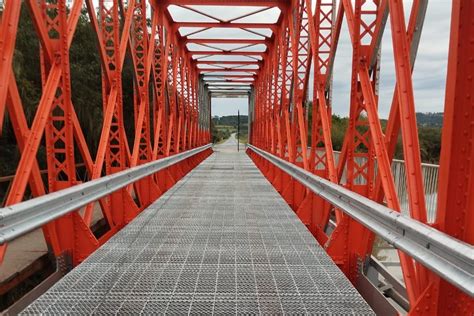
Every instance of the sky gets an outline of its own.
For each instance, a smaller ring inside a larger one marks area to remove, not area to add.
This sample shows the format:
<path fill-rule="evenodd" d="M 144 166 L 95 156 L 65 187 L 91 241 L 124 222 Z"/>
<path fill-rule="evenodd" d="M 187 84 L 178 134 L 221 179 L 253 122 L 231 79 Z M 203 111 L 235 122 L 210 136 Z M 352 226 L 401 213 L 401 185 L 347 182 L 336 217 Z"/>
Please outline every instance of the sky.
<path fill-rule="evenodd" d="M 213 98 L 211 101 L 212 105 L 211 114 L 215 116 L 238 115 L 237 114 L 239 110 L 242 115 L 248 115 L 248 98 Z"/>
<path fill-rule="evenodd" d="M 431 0 L 429 2 L 414 71 L 413 76 L 413 81 L 415 92 L 416 112 L 442 112 L 443 108 L 449 37 L 451 2 L 444 0 Z M 333 88 L 333 113 L 343 116 L 349 116 L 349 105 L 352 49 L 347 28 L 347 20 L 344 21 L 334 65 Z M 379 114 L 380 118 L 386 118 L 389 112 L 395 83 L 395 74 L 390 27 L 390 22 L 388 20 L 382 42 L 380 82 L 379 87 Z M 219 116 L 236 114 L 238 109 L 245 115 L 248 111 L 248 99 L 214 98 L 212 102 L 212 113 Z M 222 19 L 228 19 L 250 9 L 242 7 L 230 11 L 221 7 L 214 7 L 210 10 L 208 6 L 205 11 Z M 175 20 L 200 19 L 207 21 L 196 14 L 186 10 L 177 8 L 169 8 Z M 275 10 L 249 19 L 245 22 L 265 22 L 275 17 Z M 407 21 L 410 12 L 412 0 L 404 0 Z M 214 30 L 212 35 L 227 34 L 228 29 Z M 205 32 L 199 36 L 206 37 Z M 195 6 L 202 10 L 204 7 Z"/>

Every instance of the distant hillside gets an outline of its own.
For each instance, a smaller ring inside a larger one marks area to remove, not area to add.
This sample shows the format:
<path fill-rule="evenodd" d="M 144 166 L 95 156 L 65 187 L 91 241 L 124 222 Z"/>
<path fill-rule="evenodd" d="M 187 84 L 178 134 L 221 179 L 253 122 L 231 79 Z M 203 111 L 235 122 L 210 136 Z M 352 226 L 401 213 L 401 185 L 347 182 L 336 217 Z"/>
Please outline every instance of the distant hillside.
<path fill-rule="evenodd" d="M 427 113 L 416 113 L 416 116 L 418 125 L 422 126 L 431 127 L 442 127 L 443 121 L 443 114 L 442 112 L 434 113 L 429 112 Z"/>
<path fill-rule="evenodd" d="M 216 116 L 212 119 L 214 124 L 216 125 L 220 125 L 237 127 L 238 122 L 238 118 L 237 115 L 232 115 L 228 116 L 224 116 L 220 117 Z M 240 115 L 240 122 L 241 126 L 246 125 L 247 125 L 248 120 L 248 116 L 246 115 Z"/>
<path fill-rule="evenodd" d="M 419 126 L 432 127 L 442 127 L 443 121 L 443 112 L 428 112 L 426 113 L 416 113 L 417 122 Z M 231 115 L 229 116 L 224 116 L 220 117 L 216 116 L 212 119 L 215 125 L 233 126 L 237 127 L 237 115 Z M 241 125 L 246 125 L 248 120 L 248 115 L 240 115 L 240 121 Z M 384 122 L 387 120 L 380 120 Z"/>

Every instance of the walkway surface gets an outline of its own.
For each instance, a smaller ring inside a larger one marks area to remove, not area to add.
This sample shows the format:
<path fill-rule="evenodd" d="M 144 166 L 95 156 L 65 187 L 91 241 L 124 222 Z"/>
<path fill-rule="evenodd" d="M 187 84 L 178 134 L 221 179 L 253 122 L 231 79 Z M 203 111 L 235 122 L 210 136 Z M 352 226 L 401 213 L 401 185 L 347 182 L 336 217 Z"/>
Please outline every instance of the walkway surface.
<path fill-rule="evenodd" d="M 81 314 L 227 314 L 302 314 L 306 313 L 335 314 L 374 314 L 366 303 L 280 196 L 267 181 L 243 151 L 237 153 L 234 137 L 215 148 L 216 152 L 195 169 L 127 226 L 24 311 L 33 314 L 45 313 L 62 314 L 68 313 Z"/>

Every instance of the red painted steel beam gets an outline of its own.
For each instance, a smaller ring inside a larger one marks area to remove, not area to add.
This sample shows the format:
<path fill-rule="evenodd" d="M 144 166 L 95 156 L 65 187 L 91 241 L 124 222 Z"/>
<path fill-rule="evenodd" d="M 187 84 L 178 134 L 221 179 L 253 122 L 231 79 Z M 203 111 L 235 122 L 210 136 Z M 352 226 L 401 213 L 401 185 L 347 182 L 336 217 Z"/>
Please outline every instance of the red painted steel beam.
<path fill-rule="evenodd" d="M 210 74 L 209 76 L 205 76 L 204 78 L 210 77 L 215 78 L 252 78 L 256 76 L 255 74 L 248 74 L 244 75 L 238 74 L 231 75 L 233 74 L 218 75 L 214 75 Z"/>
<path fill-rule="evenodd" d="M 202 55 L 223 56 L 259 56 L 261 57 L 266 55 L 266 53 L 264 52 L 259 52 L 239 51 L 211 51 L 197 50 L 195 51 L 189 51 L 190 54 L 194 56 L 197 55 Z"/>
<path fill-rule="evenodd" d="M 224 72 L 226 73 L 239 72 L 257 73 L 259 69 L 248 69 L 230 68 L 223 68 L 219 69 L 211 68 L 198 68 L 198 72 L 202 73 L 205 72 L 211 72 L 209 73 L 216 72 Z"/>
<path fill-rule="evenodd" d="M 224 80 L 206 80 L 205 83 L 223 83 L 227 82 L 238 83 L 250 83 L 252 84 L 256 82 L 252 80 L 246 80 L 230 79 L 226 79 Z"/>
<path fill-rule="evenodd" d="M 171 143 L 175 152 L 208 143 L 210 137 L 209 124 L 199 122 L 197 87 L 199 78 L 195 63 L 185 48 L 178 34 L 171 34 L 172 28 L 163 10 L 155 0 L 150 2 L 154 9 L 151 22 L 151 31 L 146 23 L 146 8 L 148 1 L 129 1 L 126 8 L 120 0 L 98 1 L 102 10 L 98 19 L 91 0 L 86 1 L 92 26 L 97 34 L 102 67 L 104 117 L 97 155 L 93 162 L 71 100 L 69 50 L 84 1 L 76 0 L 67 9 L 66 0 L 50 1 L 27 0 L 26 3 L 42 49 L 41 59 L 43 93 L 30 128 L 26 124 L 24 112 L 11 68 L 15 37 L 18 27 L 18 17 L 21 1 L 7 1 L 1 18 L 0 35 L 0 73 L 8 79 L 0 87 L 0 118 L 7 108 L 21 154 L 20 162 L 6 205 L 22 201 L 27 184 L 34 196 L 45 193 L 36 160 L 39 143 L 45 139 L 48 168 L 48 191 L 55 191 L 75 184 L 75 150 L 79 150 L 91 178 L 97 178 L 104 173 L 108 174 L 159 156 L 150 150 L 149 92 L 148 85 L 153 68 L 158 105 L 156 125 L 158 143 Z M 98 247 L 99 242 L 92 234 L 88 226 L 92 212 L 92 203 L 86 209 L 83 219 L 76 212 L 69 218 L 48 224 L 45 231 L 45 238 L 56 254 L 67 252 L 71 254 L 74 266 Z M 135 76 L 134 97 L 135 115 L 135 141 L 131 154 L 123 125 L 121 73 L 127 50 L 131 51 Z M 120 227 L 134 217 L 139 210 L 126 190 L 113 194 L 100 202 L 111 229 L 100 240 L 107 240 Z M 187 162 L 171 171 L 162 173 L 157 179 L 167 178 L 165 186 L 171 185 L 191 167 Z M 151 201 L 143 198 L 143 187 L 135 186 L 142 208 Z M 174 125 L 172 135 L 158 132 Z M 163 39 L 159 39 L 166 29 L 168 36 L 166 50 Z M 7 248 L 3 244 L 0 248 L 0 260 Z M 165 80 L 172 83 L 163 91 Z M 109 204 L 114 206 L 113 214 L 109 212 Z M 158 104 L 167 100 L 171 100 L 171 104 Z M 165 109 L 169 109 L 173 112 L 169 116 Z M 171 62 L 166 63 L 171 55 Z M 150 33 L 145 37 L 140 35 Z"/>
<path fill-rule="evenodd" d="M 198 60 L 194 60 L 195 64 L 200 65 L 217 65 L 221 64 L 226 65 L 233 65 L 237 66 L 244 65 L 261 65 L 262 63 L 263 62 L 258 60 L 250 61 L 210 61 Z"/>
<path fill-rule="evenodd" d="M 390 0 L 390 20 L 391 20 L 394 55 L 397 83 L 397 95 L 399 103 L 399 108 L 402 126 L 402 139 L 407 176 L 407 180 L 409 192 L 410 213 L 412 217 L 422 222 L 426 223 L 427 217 L 426 211 L 425 196 L 423 185 L 423 177 L 421 168 L 420 145 L 419 147 L 418 133 L 415 109 L 415 105 L 413 84 L 411 75 L 410 58 L 410 50 L 405 23 L 403 6 L 402 2 Z"/>
<path fill-rule="evenodd" d="M 256 45 L 261 44 L 268 45 L 270 41 L 269 40 L 253 39 L 228 39 L 224 38 L 218 39 L 206 39 L 186 38 L 185 36 L 185 43 L 202 44 L 254 44 Z"/>
<path fill-rule="evenodd" d="M 222 0 L 165 0 L 162 2 L 166 5 L 191 5 L 224 6 L 264 6 L 284 8 L 288 7 L 287 1 L 283 0 L 235 0 L 227 1 L 223 2 Z"/>
<path fill-rule="evenodd" d="M 252 29 L 268 29 L 275 30 L 277 26 L 276 24 L 266 23 L 255 24 L 251 23 L 226 22 L 214 22 L 216 23 L 210 22 L 174 22 L 172 27 L 179 28 L 184 27 L 207 28 L 238 28 L 247 29 L 245 28 Z"/>
<path fill-rule="evenodd" d="M 54 64 L 43 87 L 43 93 L 38 106 L 36 114 L 31 127 L 31 131 L 25 144 L 25 153 L 21 156 L 16 175 L 12 183 L 10 193 L 7 199 L 7 204 L 12 204 L 20 202 L 23 198 L 27 183 L 28 178 L 43 134 L 46 126 L 54 98 L 54 94 L 60 82 L 62 71 L 62 64 Z M 73 34 L 79 17 L 76 15 L 78 19 L 69 19 L 68 31 Z M 53 46 L 48 37 L 41 40 L 47 48 Z M 68 36 L 68 43 L 69 47 L 73 36 Z M 37 8 L 39 4 L 31 3 L 31 6 Z M 41 13 L 34 16 L 41 19 Z M 46 23 L 42 19 L 39 24 Z M 48 36 L 46 32 L 40 35 Z"/>
<path fill-rule="evenodd" d="M 20 16 L 20 12 L 21 2 L 16 4 L 7 6 L 1 16 L 0 34 L 0 38 L 3 39 L 0 43 L 0 52 L 2 53 L 2 57 L 0 60 L 0 78 L 4 78 L 0 82 L 0 137 L 2 134 L 5 110 L 6 109 L 5 102 L 7 97 L 8 87 L 8 80 L 5 78 L 9 78 L 12 71 L 12 66 L 13 56 L 15 48 L 16 32 Z"/>
<path fill-rule="evenodd" d="M 199 65 L 203 66 L 196 69 L 197 70 L 204 70 L 212 72 L 227 71 L 247 72 L 252 73 L 259 72 L 261 69 L 261 64 L 255 64 L 259 67 L 257 68 L 243 68 L 250 65 L 243 65 L 233 64 L 229 65 L 219 66 L 219 64 L 213 65 L 208 65 L 204 63 Z"/>
<path fill-rule="evenodd" d="M 252 91 L 251 90 L 246 88 L 239 89 L 239 88 L 228 89 L 214 88 L 210 87 L 209 90 L 209 91 L 214 92 L 231 91 L 235 92 L 236 91 L 244 91 L 248 93 Z"/>
<path fill-rule="evenodd" d="M 212 84 L 213 83 L 209 84 L 206 86 L 210 89 L 219 88 L 251 88 L 251 85 L 238 85 L 234 84 L 230 85 L 226 85 Z"/>
<path fill-rule="evenodd" d="M 211 89 L 208 91 L 212 94 L 235 94 L 244 95 L 242 94 L 248 95 L 251 91 L 252 90 L 244 89 L 230 89 L 226 90 L 216 89 Z"/>
<path fill-rule="evenodd" d="M 373 0 L 368 3 L 357 1 L 355 9 L 350 1 L 343 0 L 350 35 L 353 43 L 353 63 L 352 78 L 350 128 L 349 132 L 346 136 L 345 143 L 348 149 L 348 178 L 354 186 L 356 177 L 363 176 L 369 185 L 373 185 L 375 162 L 373 158 L 377 157 L 378 170 L 381 177 L 387 203 L 389 207 L 398 211 L 400 207 L 393 178 L 391 174 L 391 168 L 377 110 L 377 100 L 374 89 L 376 85 L 377 76 L 373 73 L 369 74 L 369 52 L 363 49 L 362 40 L 368 41 L 373 37 L 376 26 L 376 15 L 383 14 L 379 6 L 377 11 L 364 10 Z M 421 274 L 417 272 L 417 268 L 423 269 L 420 265 L 413 265 L 413 260 L 403 253 L 399 252 L 404 277 L 410 302 L 414 303 L 420 291 L 420 282 Z M 361 143 L 370 150 L 363 154 L 369 165 L 361 168 L 354 158 L 361 156 L 356 150 Z M 358 119 L 362 111 L 366 111 L 368 119 L 364 121 Z M 362 133 L 356 128 L 357 124 L 367 130 Z M 369 194 L 367 185 L 365 185 L 364 194 Z M 375 22 L 369 24 L 370 19 Z M 397 28 L 402 27 L 397 24 Z"/>
<path fill-rule="evenodd" d="M 472 95 L 474 88 L 474 65 L 473 61 L 474 51 L 474 3 L 469 0 L 453 1 L 451 17 L 450 38 L 443 127 L 440 160 L 438 198 L 435 227 L 447 234 L 474 246 L 474 134 L 473 130 L 474 120 L 474 99 Z M 433 275 L 430 283 L 425 289 L 424 294 L 417 303 L 416 308 L 427 311 L 427 313 L 443 315 L 474 315 L 474 300 L 445 281 Z"/>

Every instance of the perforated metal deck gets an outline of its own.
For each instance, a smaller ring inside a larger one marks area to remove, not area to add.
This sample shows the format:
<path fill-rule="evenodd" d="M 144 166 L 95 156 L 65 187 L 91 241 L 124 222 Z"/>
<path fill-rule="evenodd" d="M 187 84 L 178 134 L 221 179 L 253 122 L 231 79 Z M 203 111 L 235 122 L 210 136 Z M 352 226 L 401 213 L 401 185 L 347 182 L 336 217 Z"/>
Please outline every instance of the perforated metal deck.
<path fill-rule="evenodd" d="M 55 314 L 162 314 L 284 314 L 374 314 L 369 307 L 292 211 L 244 153 L 230 153 L 216 152 L 86 260 L 25 310 L 25 314 L 50 313 Z"/>

